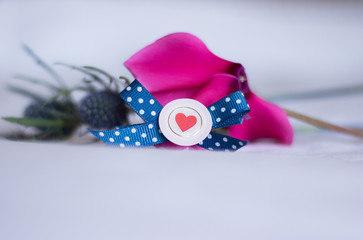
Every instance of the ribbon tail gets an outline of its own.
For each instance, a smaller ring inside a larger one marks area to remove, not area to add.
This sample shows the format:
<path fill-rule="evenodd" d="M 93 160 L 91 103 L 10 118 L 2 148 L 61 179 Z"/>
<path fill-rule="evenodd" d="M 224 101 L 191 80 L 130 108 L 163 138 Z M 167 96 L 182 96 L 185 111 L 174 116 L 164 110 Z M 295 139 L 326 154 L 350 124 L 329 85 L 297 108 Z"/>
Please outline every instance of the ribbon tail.
<path fill-rule="evenodd" d="M 110 145 L 122 147 L 129 146 L 138 147 L 142 146 L 142 147 L 154 145 L 169 141 L 161 134 L 157 121 L 152 121 L 152 122 L 141 124 L 129 126 L 122 127 L 110 130 L 102 130 L 100 131 L 88 129 L 91 133 L 102 141 Z"/>
<path fill-rule="evenodd" d="M 247 141 L 245 141 L 231 137 L 211 132 L 203 141 L 197 144 L 199 146 L 208 150 L 213 151 L 229 151 L 233 152 L 247 145 Z"/>

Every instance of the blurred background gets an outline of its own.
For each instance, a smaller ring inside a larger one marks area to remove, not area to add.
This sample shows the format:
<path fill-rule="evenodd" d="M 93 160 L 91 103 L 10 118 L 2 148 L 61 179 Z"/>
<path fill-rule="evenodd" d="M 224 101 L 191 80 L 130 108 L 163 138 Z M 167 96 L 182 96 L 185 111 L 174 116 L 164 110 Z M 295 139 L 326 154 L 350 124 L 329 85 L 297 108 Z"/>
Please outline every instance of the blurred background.
<path fill-rule="evenodd" d="M 356 127 L 361 127 L 362 112 L 363 70 L 363 1 L 262 1 L 239 1 L 235 0 L 217 1 L 165 1 L 161 0 L 151 1 L 136 0 L 132 1 L 106 0 L 102 1 L 82 0 L 73 1 L 33 0 L 0 0 L 0 116 L 20 116 L 29 99 L 10 93 L 5 86 L 10 83 L 21 85 L 42 92 L 42 88 L 13 78 L 14 74 L 24 74 L 45 79 L 50 77 L 21 49 L 21 44 L 27 44 L 44 60 L 49 63 L 62 62 L 78 65 L 92 65 L 106 70 L 116 76 L 122 75 L 133 78 L 122 63 L 146 45 L 167 34 L 182 31 L 194 34 L 203 40 L 213 53 L 223 58 L 244 64 L 253 90 L 265 98 L 281 106 L 325 120 Z M 62 75 L 70 86 L 77 84 L 83 75 L 60 66 L 54 68 Z M 338 97 L 315 98 L 317 96 L 325 96 L 330 90 L 346 95 Z M 15 125 L 0 121 L 0 131 L 6 131 L 15 127 Z"/>
<path fill-rule="evenodd" d="M 78 239 L 148 239 L 269 240 L 273 239 L 300 240 L 312 239 L 321 240 L 363 240 L 363 189 L 362 140 L 354 137 L 309 129 L 297 121 L 292 121 L 296 133 L 294 144 L 290 146 L 261 142 L 252 144 L 233 154 L 196 151 L 167 151 L 151 149 L 116 149 L 100 144 L 82 144 L 66 142 L 17 142 L 0 139 L 0 239 L 9 240 L 35 239 Z M 131 56 L 145 46 L 170 33 L 182 31 L 192 33 L 204 41 L 211 51 L 222 58 L 241 63 L 246 69 L 251 88 L 261 96 L 283 107 L 337 124 L 363 128 L 363 1 L 263 0 L 250 1 L 236 0 L 182 0 L 128 0 L 61 0 L 0 0 L 0 116 L 21 116 L 28 99 L 9 92 L 6 87 L 10 84 L 23 86 L 44 95 L 48 94 L 48 90 L 14 78 L 17 73 L 54 81 L 22 49 L 22 44 L 27 44 L 47 63 L 63 62 L 81 66 L 90 65 L 101 68 L 116 76 L 133 77 L 122 64 Z M 61 66 L 53 66 L 70 86 L 78 85 L 83 75 Z M 0 133 L 24 129 L 19 126 L 0 120 Z"/>

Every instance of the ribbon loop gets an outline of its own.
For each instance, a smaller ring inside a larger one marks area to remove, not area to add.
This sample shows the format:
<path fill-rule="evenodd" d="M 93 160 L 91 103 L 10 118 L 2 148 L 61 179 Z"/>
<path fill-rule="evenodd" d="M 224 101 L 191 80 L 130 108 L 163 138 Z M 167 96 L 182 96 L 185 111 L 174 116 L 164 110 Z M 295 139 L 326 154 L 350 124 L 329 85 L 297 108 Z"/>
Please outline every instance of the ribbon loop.
<path fill-rule="evenodd" d="M 242 123 L 244 115 L 248 113 L 250 109 L 246 101 L 242 92 L 238 91 L 231 94 L 224 98 L 209 106 L 208 109 L 212 116 L 213 122 L 212 129 L 226 127 Z"/>
<path fill-rule="evenodd" d="M 139 81 L 135 80 L 124 90 L 120 94 L 121 98 L 142 118 L 145 122 L 149 122 L 157 119 L 163 107 L 146 89 Z"/>

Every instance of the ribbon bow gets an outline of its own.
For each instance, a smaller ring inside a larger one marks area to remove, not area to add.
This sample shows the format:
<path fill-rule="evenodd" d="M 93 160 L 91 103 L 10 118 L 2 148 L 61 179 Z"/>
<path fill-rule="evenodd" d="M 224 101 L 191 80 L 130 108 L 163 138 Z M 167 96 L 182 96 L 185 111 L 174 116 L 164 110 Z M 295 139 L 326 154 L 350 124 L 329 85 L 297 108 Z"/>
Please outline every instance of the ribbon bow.
<path fill-rule="evenodd" d="M 155 145 L 169 141 L 162 133 L 159 126 L 158 119 L 160 113 L 163 107 L 146 89 L 139 81 L 135 80 L 119 94 L 121 97 L 146 123 L 128 126 L 118 127 L 112 130 L 97 131 L 88 129 L 91 133 L 107 144 L 121 147 L 130 146 L 134 147 Z M 209 106 L 207 108 L 212 118 L 212 129 L 226 127 L 233 125 L 242 123 L 244 117 L 250 110 L 242 92 L 237 91 Z M 232 137 L 210 132 L 207 137 L 196 145 L 209 150 L 230 151 L 235 151 L 247 144 L 247 142 Z"/>

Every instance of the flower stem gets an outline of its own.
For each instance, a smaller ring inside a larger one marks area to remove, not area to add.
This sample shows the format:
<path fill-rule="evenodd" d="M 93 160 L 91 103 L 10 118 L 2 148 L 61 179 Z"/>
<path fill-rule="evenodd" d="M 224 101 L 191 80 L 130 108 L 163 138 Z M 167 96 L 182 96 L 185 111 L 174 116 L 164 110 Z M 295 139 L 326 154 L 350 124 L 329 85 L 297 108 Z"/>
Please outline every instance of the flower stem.
<path fill-rule="evenodd" d="M 349 128 L 343 127 L 336 125 L 323 121 L 292 111 L 291 110 L 283 109 L 288 116 L 291 117 L 295 118 L 312 125 L 322 128 L 342 133 L 356 136 L 361 137 L 363 137 L 363 130 Z"/>

